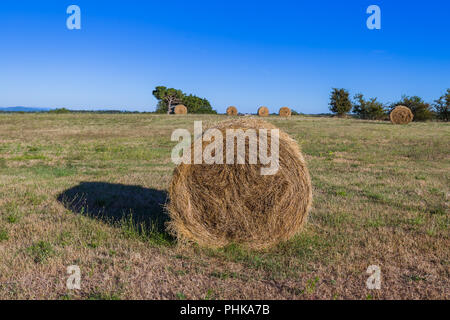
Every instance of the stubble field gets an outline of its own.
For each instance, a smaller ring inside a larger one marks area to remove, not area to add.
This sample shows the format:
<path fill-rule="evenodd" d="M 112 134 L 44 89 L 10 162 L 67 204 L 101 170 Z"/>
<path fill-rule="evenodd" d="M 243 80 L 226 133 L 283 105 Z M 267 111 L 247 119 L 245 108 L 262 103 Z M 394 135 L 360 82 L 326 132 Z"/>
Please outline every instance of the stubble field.
<path fill-rule="evenodd" d="M 175 116 L 140 114 L 44 114 L 0 114 L 0 299 L 439 299 L 450 299 L 449 230 L 450 128 L 448 124 L 434 122 L 395 126 L 387 122 L 319 117 L 294 116 L 287 120 L 271 116 L 268 120 L 288 133 L 299 143 L 308 163 L 313 186 L 313 206 L 306 229 L 290 241 L 265 251 L 254 251 L 234 245 L 218 250 L 203 249 L 195 245 L 181 246 L 165 232 L 167 190 L 174 167 L 170 157 L 175 142 L 170 141 L 171 132 L 179 127 L 193 130 L 193 120 L 203 120 L 205 124 L 228 119 L 224 116 Z M 66 288 L 67 266 L 78 265 L 81 271 L 81 290 L 70 290 Z M 381 290 L 366 289 L 367 269 L 372 264 L 381 268 Z"/>

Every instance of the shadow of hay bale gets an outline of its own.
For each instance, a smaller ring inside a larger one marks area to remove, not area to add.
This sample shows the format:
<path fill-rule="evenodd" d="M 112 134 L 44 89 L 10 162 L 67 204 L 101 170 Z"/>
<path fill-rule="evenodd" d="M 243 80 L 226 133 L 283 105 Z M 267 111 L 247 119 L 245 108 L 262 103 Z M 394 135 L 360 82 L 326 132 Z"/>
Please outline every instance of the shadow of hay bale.
<path fill-rule="evenodd" d="M 101 182 L 83 182 L 78 185 L 67 190 L 58 195 L 57 200 L 62 203 L 65 207 L 75 213 L 82 214 L 105 222 L 114 226 L 120 226 L 124 221 L 132 223 L 131 227 L 141 233 L 145 230 L 158 233 L 164 238 L 169 241 L 174 239 L 165 231 L 165 224 L 169 218 L 164 208 L 168 197 L 167 192 L 160 190 L 145 188 L 139 186 L 116 184 Z"/>

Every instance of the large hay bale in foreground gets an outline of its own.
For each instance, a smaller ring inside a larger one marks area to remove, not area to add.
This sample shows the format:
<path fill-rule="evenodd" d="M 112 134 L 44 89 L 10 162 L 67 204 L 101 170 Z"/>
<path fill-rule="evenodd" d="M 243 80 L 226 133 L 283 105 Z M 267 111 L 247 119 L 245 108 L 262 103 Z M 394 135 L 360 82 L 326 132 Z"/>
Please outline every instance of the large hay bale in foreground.
<path fill-rule="evenodd" d="M 414 117 L 412 112 L 408 107 L 404 106 L 397 106 L 391 111 L 390 115 L 390 119 L 393 124 L 406 124 L 410 123 L 413 119 L 413 117 Z"/>
<path fill-rule="evenodd" d="M 279 116 L 284 117 L 290 117 L 291 115 L 291 109 L 287 107 L 283 107 L 281 108 L 280 108 L 279 112 Z"/>
<path fill-rule="evenodd" d="M 226 111 L 227 115 L 230 116 L 236 116 L 238 113 L 237 108 L 233 106 L 229 106 Z"/>
<path fill-rule="evenodd" d="M 175 106 L 174 110 L 174 114 L 187 114 L 187 110 L 186 106 L 180 104 L 180 105 Z"/>
<path fill-rule="evenodd" d="M 279 171 L 273 175 L 261 175 L 260 169 L 267 166 L 261 164 L 258 157 L 258 164 L 249 164 L 249 139 L 246 139 L 246 151 L 245 164 L 180 164 L 175 170 L 169 190 L 170 201 L 167 207 L 171 218 L 167 228 L 182 242 L 194 242 L 204 247 L 217 248 L 233 243 L 239 243 L 254 249 L 266 248 L 289 239 L 299 231 L 306 222 L 312 199 L 312 190 L 310 178 L 305 161 L 296 142 L 285 133 L 279 130 Z M 277 128 L 261 119 L 249 118 L 249 119 L 226 121 L 215 127 L 223 133 L 223 145 L 226 146 L 225 129 L 242 129 L 245 133 L 249 129 L 256 129 L 259 138 L 259 129 L 269 129 L 267 142 L 271 151 L 271 130 Z M 203 141 L 203 150 L 210 143 Z M 224 148 L 224 163 L 226 163 L 226 148 Z M 194 147 L 192 143 L 192 159 Z"/>
<path fill-rule="evenodd" d="M 258 116 L 262 117 L 266 117 L 269 116 L 269 109 L 266 107 L 265 106 L 261 106 L 258 110 Z"/>

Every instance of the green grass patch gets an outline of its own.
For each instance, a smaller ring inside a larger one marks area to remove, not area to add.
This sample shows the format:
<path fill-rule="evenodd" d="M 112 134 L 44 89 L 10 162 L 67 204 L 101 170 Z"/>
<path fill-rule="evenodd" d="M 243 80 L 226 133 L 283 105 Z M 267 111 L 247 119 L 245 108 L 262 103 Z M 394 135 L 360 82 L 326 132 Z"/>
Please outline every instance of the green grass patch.
<path fill-rule="evenodd" d="M 181 292 L 177 292 L 179 293 L 176 293 L 176 296 L 178 300 L 186 300 L 187 298 L 185 294 Z"/>
<path fill-rule="evenodd" d="M 38 160 L 46 160 L 48 159 L 46 156 L 37 154 L 27 154 L 23 155 L 10 158 L 11 161 L 21 161 Z"/>
<path fill-rule="evenodd" d="M 45 178 L 55 178 L 72 176 L 76 174 L 77 173 L 77 169 L 73 167 L 58 167 L 46 165 L 39 165 L 37 166 L 33 166 L 31 169 L 34 175 Z"/>
<path fill-rule="evenodd" d="M 36 263 L 42 263 L 44 262 L 55 253 L 55 252 L 52 245 L 48 242 L 44 241 L 40 241 L 35 243 L 27 249 L 30 255 Z"/>
<path fill-rule="evenodd" d="M 0 229 L 0 242 L 9 240 L 9 236 L 7 230 L 3 229 Z"/>
<path fill-rule="evenodd" d="M 148 242 L 153 245 L 160 246 L 173 246 L 175 243 L 175 239 L 166 232 L 164 228 L 163 224 L 155 220 L 149 223 L 141 222 L 137 222 L 134 218 L 132 214 L 123 217 L 119 222 L 119 226 L 124 236 L 129 239 L 138 239 L 142 241 Z"/>
<path fill-rule="evenodd" d="M 117 300 L 121 300 L 121 296 L 119 293 L 115 292 L 104 292 L 94 291 L 88 295 L 88 300 L 113 300 L 111 301 Z"/>

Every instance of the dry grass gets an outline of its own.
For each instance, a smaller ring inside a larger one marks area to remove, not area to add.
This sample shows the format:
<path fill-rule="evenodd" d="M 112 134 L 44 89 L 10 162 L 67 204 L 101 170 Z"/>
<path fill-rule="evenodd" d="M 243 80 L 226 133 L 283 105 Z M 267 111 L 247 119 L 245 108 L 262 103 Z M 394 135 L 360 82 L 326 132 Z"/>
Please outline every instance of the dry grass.
<path fill-rule="evenodd" d="M 170 142 L 170 135 L 175 128 L 192 129 L 194 119 L 211 124 L 227 117 L 214 115 L 175 117 L 165 115 L 25 114 L 0 114 L 0 299 L 48 298 L 53 299 L 175 299 L 181 296 L 202 299 L 270 298 L 279 299 L 439 299 L 450 299 L 449 246 L 449 219 L 450 126 L 444 123 L 412 123 L 407 126 L 394 126 L 387 122 L 293 116 L 287 120 L 269 116 L 268 121 L 284 130 L 299 143 L 307 162 L 313 185 L 314 204 L 304 231 L 292 239 L 268 250 L 249 250 L 234 244 L 222 249 L 202 249 L 195 246 L 178 246 L 163 227 L 168 217 L 163 209 L 174 166 L 169 159 L 174 142 Z M 82 274 L 81 291 L 66 290 L 66 267 L 74 264 L 80 266 Z M 380 266 L 382 274 L 381 290 L 366 289 L 367 267 L 374 264 Z"/>
<path fill-rule="evenodd" d="M 181 164 L 175 169 L 173 179 L 169 189 L 170 201 L 168 208 L 171 218 L 170 227 L 179 240 L 188 240 L 208 248 L 222 248 L 235 242 L 254 249 L 272 247 L 282 241 L 286 241 L 299 232 L 306 221 L 312 198 L 311 182 L 305 161 L 296 142 L 279 129 L 279 168 L 275 175 L 261 175 L 261 168 L 268 166 L 262 164 L 257 156 L 259 145 L 253 151 L 249 146 L 249 139 L 245 139 L 245 164 L 194 164 L 194 143 L 191 147 L 192 160 L 190 164 Z M 278 128 L 267 122 L 255 118 L 222 122 L 214 127 L 223 134 L 223 146 L 227 146 L 226 129 L 242 130 L 244 135 L 249 129 L 256 131 L 256 137 L 260 138 L 259 129 L 273 130 Z M 268 135 L 267 148 L 271 151 L 272 137 Z M 227 162 L 227 149 L 223 148 L 222 158 Z M 252 155 L 257 159 L 256 164 L 250 164 L 249 159 Z M 203 142 L 202 151 L 208 146 L 208 142 Z M 234 159 L 237 153 L 235 145 L 234 150 Z"/>

